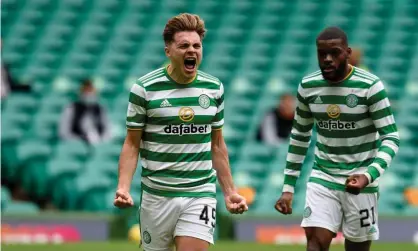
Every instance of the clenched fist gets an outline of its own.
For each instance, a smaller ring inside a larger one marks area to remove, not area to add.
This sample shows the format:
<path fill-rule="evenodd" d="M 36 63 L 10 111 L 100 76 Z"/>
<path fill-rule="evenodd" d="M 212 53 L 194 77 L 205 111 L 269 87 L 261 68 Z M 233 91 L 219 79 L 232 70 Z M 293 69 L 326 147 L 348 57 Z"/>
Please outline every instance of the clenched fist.
<path fill-rule="evenodd" d="M 346 191 L 352 194 L 357 195 L 369 184 L 369 181 L 365 174 L 356 174 L 355 175 L 351 175 L 351 176 L 347 178 L 345 185 L 346 185 Z"/>
<path fill-rule="evenodd" d="M 292 207 L 293 193 L 287 192 L 283 192 L 280 198 L 276 203 L 275 205 L 275 209 L 281 213 L 286 215 L 288 214 L 292 214 Z"/>
<path fill-rule="evenodd" d="M 228 196 L 225 196 L 225 203 L 228 211 L 233 214 L 241 214 L 248 210 L 248 205 L 247 207 L 246 199 L 242 196 L 237 193 L 234 193 Z"/>
<path fill-rule="evenodd" d="M 114 201 L 114 205 L 119 208 L 121 208 L 121 209 L 130 207 L 134 205 L 133 199 L 129 193 L 121 189 L 117 189 Z"/>

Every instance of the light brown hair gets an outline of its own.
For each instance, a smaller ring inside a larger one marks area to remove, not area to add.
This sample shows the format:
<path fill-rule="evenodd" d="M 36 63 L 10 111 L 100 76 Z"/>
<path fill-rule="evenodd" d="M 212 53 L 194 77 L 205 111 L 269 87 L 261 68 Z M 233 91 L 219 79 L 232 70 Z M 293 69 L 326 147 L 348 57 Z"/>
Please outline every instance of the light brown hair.
<path fill-rule="evenodd" d="M 204 37 L 206 32 L 204 21 L 197 15 L 187 13 L 183 13 L 177 16 L 170 18 L 165 26 L 163 34 L 164 42 L 167 44 L 173 42 L 175 33 L 185 31 L 195 31 L 200 37 L 202 41 Z"/>

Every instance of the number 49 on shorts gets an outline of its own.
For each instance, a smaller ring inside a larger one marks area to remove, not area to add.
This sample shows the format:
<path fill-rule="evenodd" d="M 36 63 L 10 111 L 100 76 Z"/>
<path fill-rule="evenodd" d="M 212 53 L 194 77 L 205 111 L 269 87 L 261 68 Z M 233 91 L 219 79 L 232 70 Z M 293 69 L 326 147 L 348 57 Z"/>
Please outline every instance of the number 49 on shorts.
<path fill-rule="evenodd" d="M 209 208 L 211 208 L 207 205 L 205 205 L 200 215 L 199 219 L 205 222 L 206 225 L 208 225 L 210 220 L 209 217 Z M 211 220 L 212 218 L 211 224 L 212 228 L 215 228 L 216 216 L 216 209 L 214 208 L 212 208 L 211 213 Z"/>

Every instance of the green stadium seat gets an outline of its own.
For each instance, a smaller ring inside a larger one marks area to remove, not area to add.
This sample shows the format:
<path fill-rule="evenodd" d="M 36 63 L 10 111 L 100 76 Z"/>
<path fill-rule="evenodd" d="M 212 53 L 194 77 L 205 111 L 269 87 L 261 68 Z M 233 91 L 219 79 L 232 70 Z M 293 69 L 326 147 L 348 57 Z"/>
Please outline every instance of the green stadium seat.
<path fill-rule="evenodd" d="M 264 187 L 262 191 L 272 189 L 276 191 L 281 191 L 283 185 L 284 177 L 284 172 L 281 170 L 277 168 L 271 168 L 270 172 L 266 177 L 264 184 Z"/>
<path fill-rule="evenodd" d="M 61 179 L 73 178 L 78 175 L 77 174 L 83 170 L 83 163 L 81 162 L 76 161 L 73 159 L 65 157 L 60 157 L 52 159 L 49 163 L 47 167 L 47 171 L 50 181 L 51 184 L 55 184 L 59 183 Z"/>
<path fill-rule="evenodd" d="M 234 173 L 234 177 L 235 183 L 237 187 L 250 187 L 255 189 L 255 191 L 259 191 L 263 186 L 264 178 L 260 177 L 256 177 L 254 176 L 249 172 L 237 170 Z"/>
<path fill-rule="evenodd" d="M 417 150 L 412 147 L 409 148 L 405 146 L 397 155 L 393 161 L 393 162 L 396 167 L 396 172 L 406 176 L 410 173 L 413 168 L 411 164 L 418 162 L 417 161 Z"/>
<path fill-rule="evenodd" d="M 404 197 L 397 192 L 395 191 L 388 191 L 380 196 L 378 201 L 380 210 L 381 209 L 386 210 L 396 211 L 394 210 L 402 210 L 404 207 L 406 203 Z"/>
<path fill-rule="evenodd" d="M 107 176 L 116 180 L 118 176 L 118 162 L 116 161 L 112 161 L 99 159 L 95 159 L 93 158 L 90 162 L 86 163 L 86 170 L 87 170 L 92 173 L 96 172 L 99 174 L 103 174 Z"/>
<path fill-rule="evenodd" d="M 71 100 L 68 95 L 61 95 L 56 93 L 52 93 L 49 95 L 44 97 L 41 102 L 42 109 L 49 113 L 61 114 L 64 111 L 65 107 L 71 103 Z"/>
<path fill-rule="evenodd" d="M 31 119 L 31 115 L 25 112 L 23 113 L 16 113 L 12 111 L 5 111 L 2 115 L 2 121 L 4 121 L 2 124 L 6 126 L 7 125 L 4 124 L 8 124 L 7 126 L 11 126 L 21 128 L 27 128 L 27 127 L 30 123 Z"/>
<path fill-rule="evenodd" d="M 256 161 L 245 161 L 240 159 L 233 167 L 233 173 L 240 171 L 241 172 L 245 172 L 249 174 L 251 178 L 258 177 L 265 177 L 268 170 L 268 165 L 264 164 L 264 163 Z"/>
<path fill-rule="evenodd" d="M 91 152 L 92 150 L 84 141 L 80 140 L 67 140 L 65 141 L 61 141 L 56 147 L 55 156 L 59 157 L 63 157 L 65 156 L 69 159 L 73 159 L 81 161 L 85 161 L 89 156 L 88 156 Z"/>
<path fill-rule="evenodd" d="M 61 114 L 57 113 L 53 113 L 39 112 L 35 117 L 33 127 L 30 128 L 30 130 L 33 135 L 37 135 L 45 139 L 50 140 L 50 142 L 54 142 L 59 139 L 58 138 L 58 127 Z"/>
<path fill-rule="evenodd" d="M 108 142 L 110 143 L 106 143 L 96 146 L 94 150 L 94 155 L 93 157 L 97 159 L 107 160 L 111 160 L 118 161 L 122 149 L 121 147 L 123 146 L 115 144 L 112 142 Z"/>
<path fill-rule="evenodd" d="M 399 176 L 393 173 L 389 172 L 388 172 L 379 179 L 379 184 L 380 184 L 379 188 L 379 192 L 380 192 L 384 195 L 386 190 L 391 190 L 397 187 L 399 183 L 403 183 L 399 180 Z"/>
<path fill-rule="evenodd" d="M 24 201 L 10 201 L 7 205 L 7 207 L 3 210 L 2 211 L 3 214 L 15 214 L 19 215 L 20 214 L 29 215 L 38 214 L 40 211 L 38 207 L 38 206 L 33 203 Z"/>
<path fill-rule="evenodd" d="M 5 207 L 6 208 L 8 204 L 11 199 L 11 194 L 8 188 L 4 186 L 2 186 L 1 189 L 1 208 L 3 211 Z"/>
<path fill-rule="evenodd" d="M 47 144 L 44 142 L 36 140 L 29 140 L 24 142 L 23 142 L 19 145 L 18 150 L 18 157 L 22 164 L 25 164 L 30 162 L 37 158 L 45 159 L 47 158 L 51 155 L 52 151 L 51 147 Z"/>
<path fill-rule="evenodd" d="M 274 147 L 268 146 L 268 145 L 256 142 L 252 142 L 250 141 L 245 144 L 241 150 L 241 157 L 242 155 L 244 160 L 254 161 L 258 161 L 262 163 L 267 164 L 275 158 L 276 148 Z"/>
<path fill-rule="evenodd" d="M 275 211 L 274 206 L 279 197 L 281 193 L 281 191 L 274 191 L 271 189 L 267 190 L 263 190 L 259 192 L 257 191 L 255 199 L 254 205 L 252 205 L 250 210 L 254 210 L 254 213 L 260 215 L 264 215 L 273 214 L 279 217 L 280 217 L 276 210 Z"/>
<path fill-rule="evenodd" d="M 238 130 L 228 124 L 225 124 L 223 128 L 223 133 L 226 143 L 228 146 L 229 147 L 233 147 L 235 148 L 241 145 L 242 143 L 242 141 L 245 137 L 245 132 L 241 131 Z"/>
<path fill-rule="evenodd" d="M 97 196 L 101 196 L 106 193 L 109 189 L 116 188 L 115 181 L 107 177 L 108 176 L 101 175 L 96 172 L 92 172 L 88 170 L 85 172 L 81 173 L 79 177 L 75 180 L 75 185 L 77 196 L 77 209 L 83 209 L 88 208 L 90 201 L 95 199 Z M 92 174 L 96 178 L 92 179 Z"/>
<path fill-rule="evenodd" d="M 102 192 L 88 195 L 89 198 L 82 207 L 83 211 L 94 211 L 92 212 L 104 211 L 108 212 L 114 211 L 117 209 L 113 206 L 113 202 L 110 202 L 111 198 L 110 196 L 111 196 L 110 192 L 106 192 Z M 114 192 L 113 194 L 113 199 L 114 197 Z"/>
<path fill-rule="evenodd" d="M 414 216 L 418 215 L 418 207 L 416 206 L 411 206 L 413 205 L 406 207 L 404 211 L 402 213 L 406 216 Z"/>
<path fill-rule="evenodd" d="M 23 139 L 24 131 L 19 128 L 17 128 L 12 125 L 2 125 L 2 131 L 7 132 L 6 134 L 2 133 L 1 138 L 1 169 L 2 179 L 6 180 L 13 183 L 15 181 L 18 168 L 19 160 L 17 152 L 17 147 L 21 139 Z"/>
<path fill-rule="evenodd" d="M 53 188 L 49 193 L 55 206 L 61 209 L 70 209 L 70 204 L 66 197 L 67 193 L 71 193 L 74 189 L 73 183 L 75 178 L 77 178 L 78 174 L 82 172 L 83 168 L 83 163 L 75 161 L 74 159 L 68 159 L 66 157 L 53 159 L 48 163 L 47 169 L 48 181 L 48 185 Z"/>
<path fill-rule="evenodd" d="M 35 198 L 46 198 L 48 191 L 48 178 L 46 170 L 46 163 L 50 156 L 52 152 L 51 147 L 47 144 L 43 142 L 39 141 L 27 141 L 18 146 L 18 154 L 20 162 L 18 173 L 18 178 L 21 183 L 24 190 L 29 194 Z"/>

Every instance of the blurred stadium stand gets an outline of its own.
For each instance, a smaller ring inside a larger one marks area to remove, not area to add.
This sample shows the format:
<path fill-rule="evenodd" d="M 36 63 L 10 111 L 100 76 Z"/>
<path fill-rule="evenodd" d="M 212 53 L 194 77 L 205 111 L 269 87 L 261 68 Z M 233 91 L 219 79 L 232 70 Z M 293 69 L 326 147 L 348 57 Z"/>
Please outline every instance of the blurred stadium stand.
<path fill-rule="evenodd" d="M 48 199 L 60 210 L 113 211 L 112 200 L 116 183 L 118 158 L 125 133 L 125 117 L 130 86 L 136 78 L 164 64 L 166 60 L 163 49 L 162 31 L 168 18 L 182 12 L 198 13 L 205 20 L 208 32 L 204 42 L 204 57 L 201 69 L 220 78 L 226 87 L 226 124 L 224 129 L 229 149 L 234 179 L 240 187 L 250 186 L 257 192 L 251 210 L 258 214 L 273 213 L 273 206 L 281 191 L 287 146 L 271 147 L 255 142 L 255 133 L 265 111 L 277 103 L 279 94 L 289 91 L 294 93 L 302 76 L 317 69 L 315 37 L 324 26 L 337 25 L 346 30 L 351 45 L 364 49 L 364 64 L 385 82 L 394 110 L 402 140 L 401 148 L 393 164 L 381 180 L 380 212 L 390 214 L 418 214 L 417 208 L 409 205 L 403 195 L 405 188 L 418 186 L 418 58 L 418 5 L 415 0 L 377 1 L 304 1 L 234 0 L 230 1 L 214 0 L 195 1 L 191 0 L 131 0 L 127 1 L 109 0 L 2 0 L 1 14 L 3 47 L 2 60 L 10 64 L 13 76 L 22 81 L 30 82 L 34 91 L 30 94 L 11 94 L 2 105 L 1 131 L 2 157 L 2 180 L 7 182 L 2 188 L 1 209 L 34 212 L 40 209 L 34 204 L 11 200 L 7 184 L 20 184 L 33 201 Z M 113 125 L 114 140 L 90 149 L 79 142 L 59 142 L 57 125 L 63 107 L 76 97 L 80 78 L 93 76 L 100 93 L 101 102 L 109 109 Z M 303 209 L 306 182 L 313 159 L 311 154 L 307 159 L 295 196 L 294 212 L 301 213 Z M 140 168 L 134 178 L 133 192 L 140 195 Z"/>

